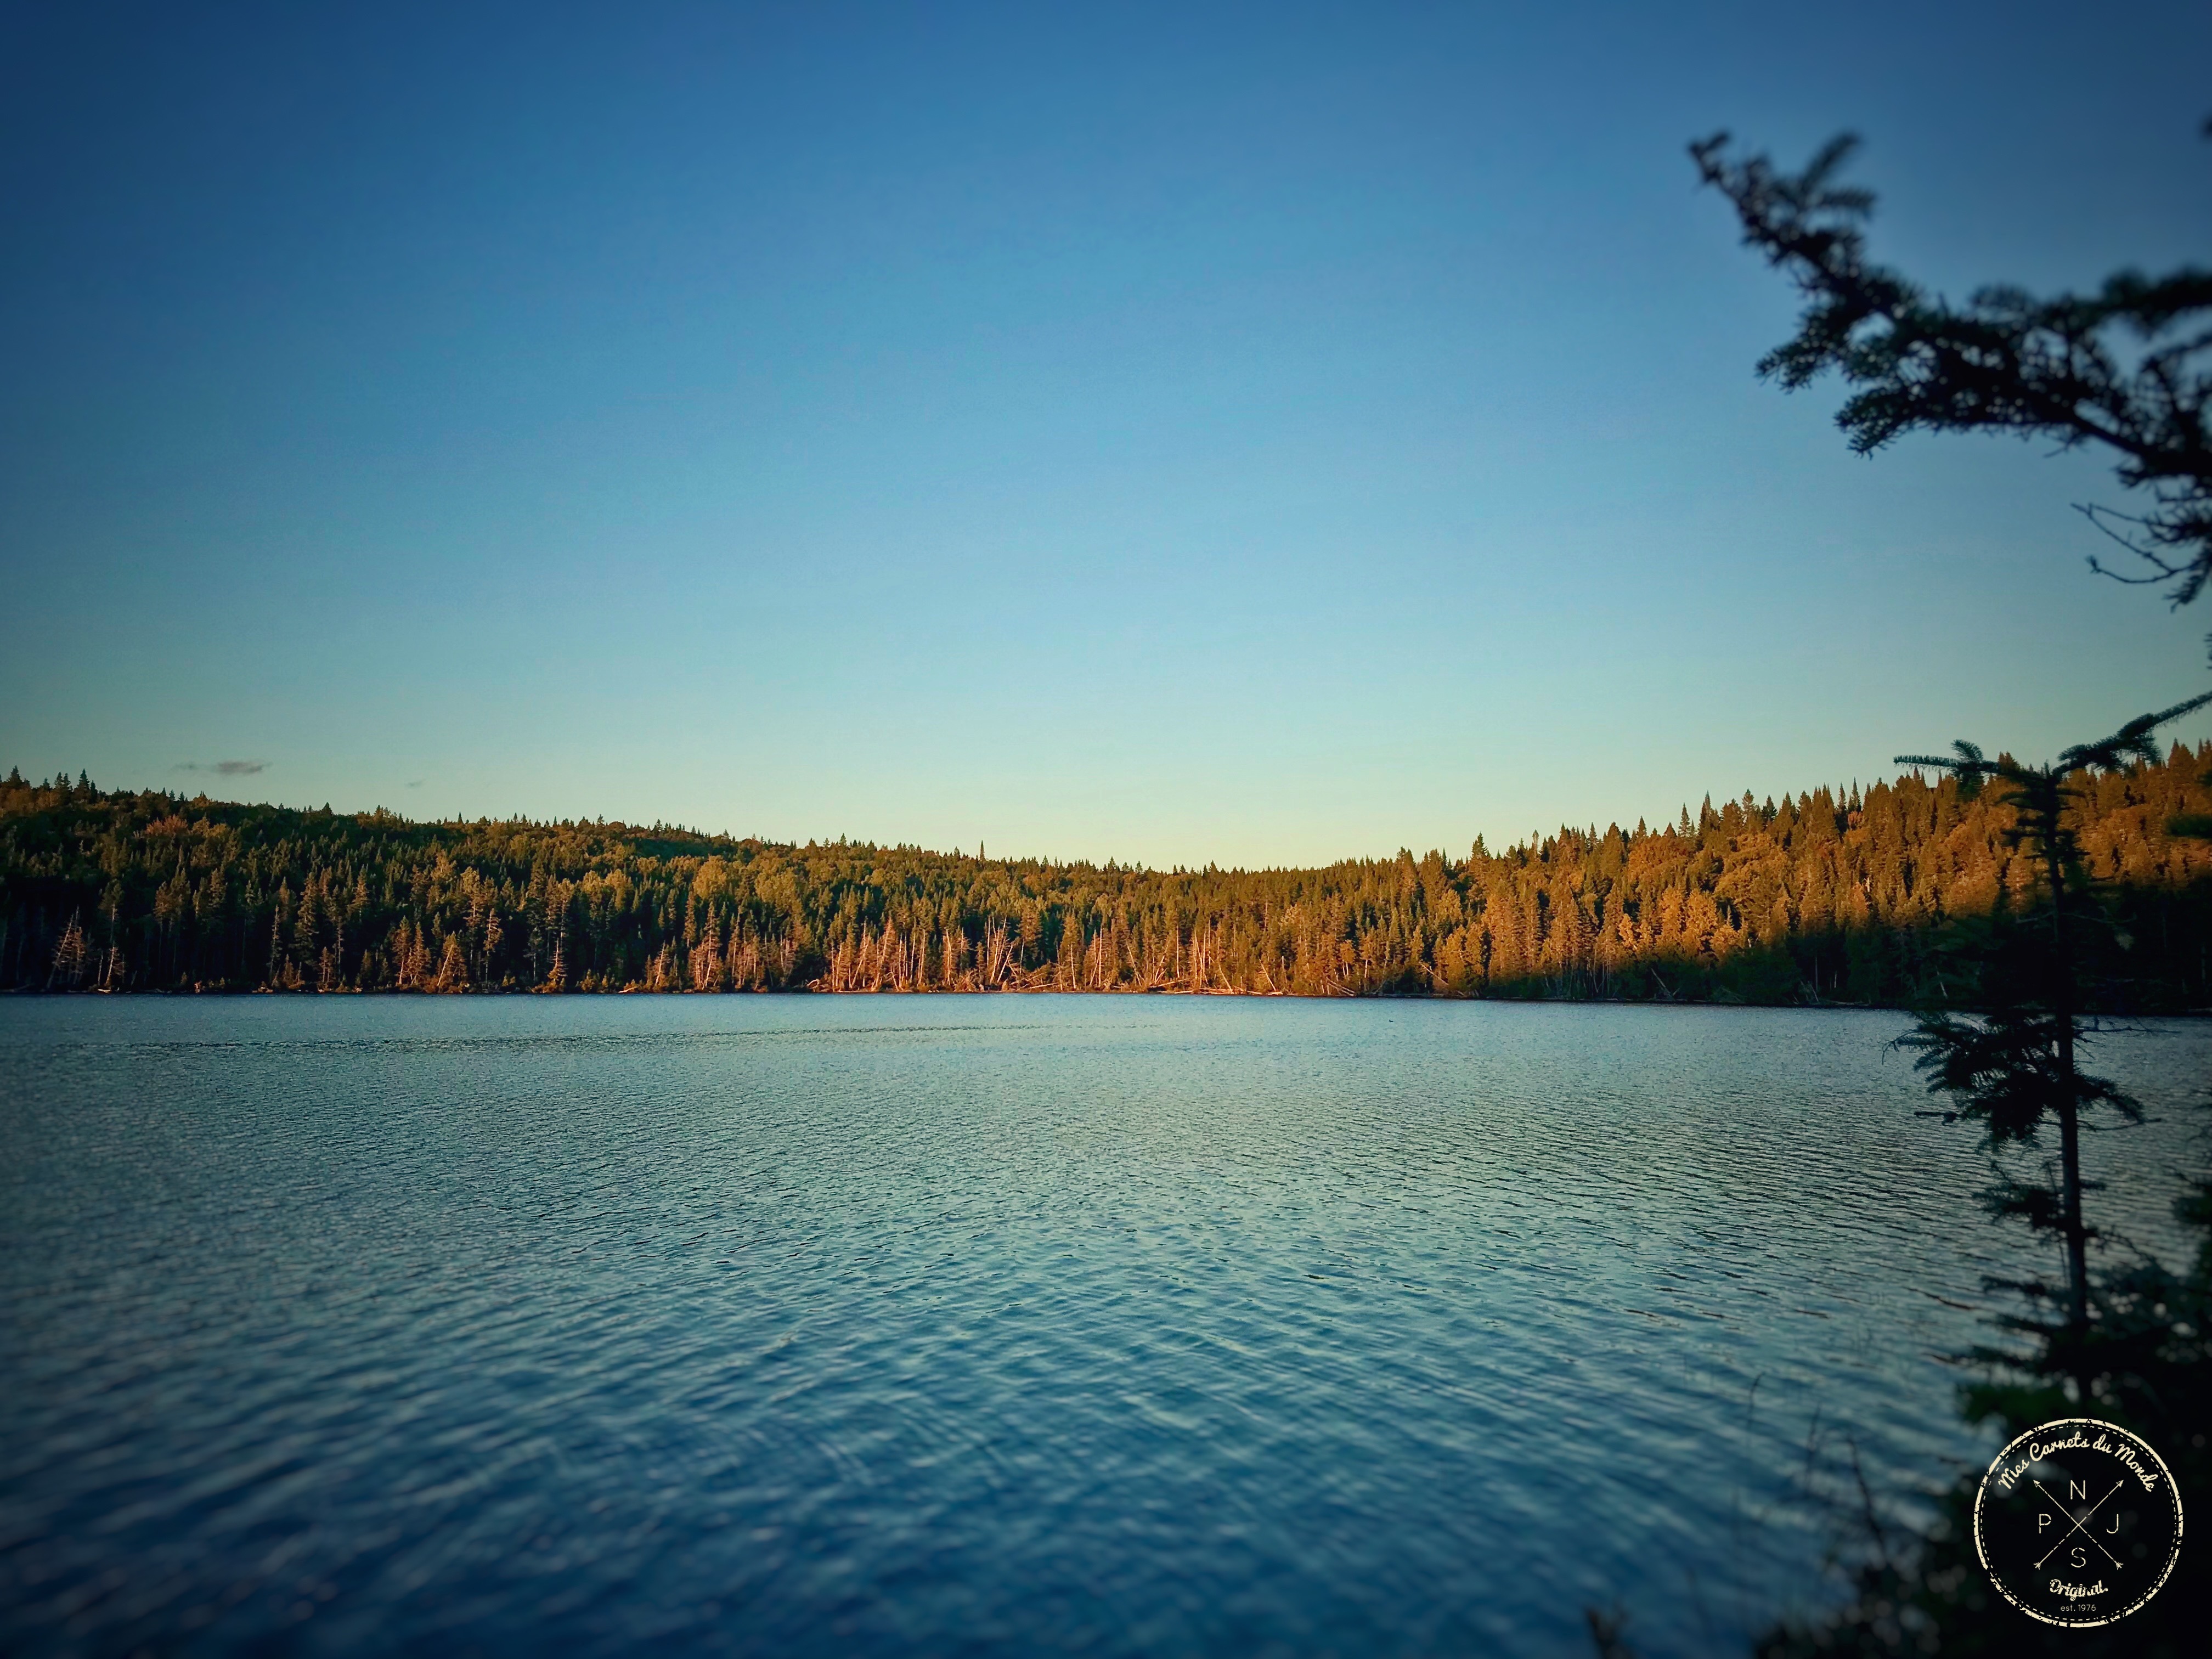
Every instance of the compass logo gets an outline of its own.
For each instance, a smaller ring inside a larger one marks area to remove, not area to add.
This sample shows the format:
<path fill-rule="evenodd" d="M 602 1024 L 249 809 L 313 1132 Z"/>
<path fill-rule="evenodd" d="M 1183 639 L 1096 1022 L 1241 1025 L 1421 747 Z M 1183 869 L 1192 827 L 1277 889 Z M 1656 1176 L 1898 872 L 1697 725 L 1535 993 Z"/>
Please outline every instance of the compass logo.
<path fill-rule="evenodd" d="M 1975 1542 L 1981 1561 L 2000 1594 L 2028 1615 L 2057 1626 L 2087 1627 L 2112 1623 L 2142 1607 L 2166 1582 L 2179 1554 L 2183 1531 L 2183 1508 L 2170 1472 L 2154 1449 L 2137 1436 L 2098 1419 L 2078 1418 L 2046 1422 L 2012 1442 L 1992 1462 L 1978 1491 L 1974 1517 Z"/>

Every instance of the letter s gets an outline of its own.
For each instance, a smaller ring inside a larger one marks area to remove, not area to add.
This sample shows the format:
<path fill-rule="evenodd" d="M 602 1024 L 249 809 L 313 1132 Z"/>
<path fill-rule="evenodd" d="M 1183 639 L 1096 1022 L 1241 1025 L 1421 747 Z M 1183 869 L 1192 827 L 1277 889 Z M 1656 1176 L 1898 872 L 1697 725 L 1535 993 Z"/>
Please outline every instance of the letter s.
<path fill-rule="evenodd" d="M 2085 1553 L 2081 1547 L 2075 1547 L 2071 1553 L 2073 1566 L 2078 1570 L 2086 1568 L 2087 1564 Z"/>

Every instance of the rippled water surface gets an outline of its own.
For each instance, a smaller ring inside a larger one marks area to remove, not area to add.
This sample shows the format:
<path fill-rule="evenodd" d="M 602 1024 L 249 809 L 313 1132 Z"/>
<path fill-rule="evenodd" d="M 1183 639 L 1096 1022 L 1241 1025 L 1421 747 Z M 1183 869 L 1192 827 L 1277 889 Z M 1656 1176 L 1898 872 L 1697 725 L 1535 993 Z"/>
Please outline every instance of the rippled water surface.
<path fill-rule="evenodd" d="M 1620 1602 L 1647 1654 L 1723 1650 L 1790 1599 L 1813 1596 L 1830 1519 L 1790 1498 L 1808 1446 L 1854 1440 L 1876 1485 L 1901 1490 L 1984 1448 L 1956 1423 L 1942 1352 L 1970 1340 L 1980 1275 L 2017 1258 L 1970 1202 L 1985 1172 L 1969 1133 L 1923 1117 L 1892 1014 L 1122 998 L 21 1000 L 0 1006 L 0 1644 L 11 1651 L 911 1654 L 1586 1653 L 1583 1607 Z M 2112 1214 L 2154 1240 L 2183 1146 L 2182 1085 L 2212 1072 L 2212 1031 L 2177 1024 L 2112 1042 L 2106 1063 L 2168 1108 L 2166 1125 L 2092 1142 Z"/>

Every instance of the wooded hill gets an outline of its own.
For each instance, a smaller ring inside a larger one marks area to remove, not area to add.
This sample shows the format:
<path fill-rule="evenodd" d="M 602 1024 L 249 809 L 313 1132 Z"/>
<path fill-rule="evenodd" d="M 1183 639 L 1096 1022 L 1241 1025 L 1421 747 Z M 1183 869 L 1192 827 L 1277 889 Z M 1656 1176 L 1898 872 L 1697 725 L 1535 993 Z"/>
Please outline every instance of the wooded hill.
<path fill-rule="evenodd" d="M 976 858 L 846 842 L 793 846 L 603 823 L 413 823 L 386 811 L 351 815 L 98 789 L 82 776 L 32 785 L 13 773 L 0 787 L 0 987 L 18 990 L 582 991 L 1168 991 L 1334 995 L 1399 994 L 1905 1004 L 1972 1001 L 1971 960 L 1951 947 L 2031 894 L 2031 872 L 2004 842 L 2011 809 L 1912 775 L 1866 790 L 1705 807 L 1661 829 L 1571 830 L 1504 851 L 1355 861 L 1311 870 L 1193 871 Z M 2212 744 L 2084 785 L 2081 837 L 2113 923 L 2099 972 L 2106 1006 L 2152 1011 L 2212 1006 L 2212 843 L 2168 837 L 2168 819 L 2212 810 Z"/>

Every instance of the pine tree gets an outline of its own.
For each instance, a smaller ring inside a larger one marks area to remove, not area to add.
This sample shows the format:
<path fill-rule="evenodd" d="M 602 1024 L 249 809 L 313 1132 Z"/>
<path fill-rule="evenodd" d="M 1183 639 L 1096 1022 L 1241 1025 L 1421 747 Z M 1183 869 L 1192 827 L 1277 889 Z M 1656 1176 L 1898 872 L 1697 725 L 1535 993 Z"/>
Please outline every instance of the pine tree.
<path fill-rule="evenodd" d="M 469 972 L 465 952 L 459 934 L 450 933 L 446 936 L 439 969 L 429 988 L 435 991 L 449 993 L 464 992 L 469 988 Z"/>
<path fill-rule="evenodd" d="M 2085 1036 L 2083 970 L 2091 950 L 2081 934 L 2111 924 L 2097 912 L 2098 888 L 2084 865 L 2075 809 L 2089 788 L 2076 778 L 2159 761 L 2150 734 L 2159 726 L 2212 702 L 2209 693 L 2157 713 L 2141 716 L 2104 740 L 2069 749 L 2054 763 L 2031 767 L 2004 756 L 1990 761 L 1972 743 L 1958 742 L 1952 757 L 1899 757 L 1897 763 L 1950 773 L 1968 800 L 1993 783 L 2015 812 L 2006 842 L 2029 854 L 2040 877 L 2041 906 L 2000 929 L 1983 963 L 1985 1012 L 1972 1020 L 1931 1011 L 1901 1042 L 1919 1051 L 1916 1063 L 1933 1091 L 1950 1097 L 1960 1115 L 1982 1125 L 1990 1148 L 2034 1144 L 2042 1130 L 2055 1125 L 2061 1139 L 2057 1180 L 2028 1184 L 2002 1175 L 1990 1200 L 1997 1214 L 2023 1218 L 2033 1231 L 2059 1235 L 2067 1261 L 2063 1331 L 2030 1327 L 2075 1349 L 2087 1341 L 2090 1282 L 2086 1253 L 2094 1232 L 2083 1218 L 2080 1139 L 2084 1116 L 2104 1109 L 2130 1122 L 2142 1117 L 2138 1104 L 2110 1083 L 2080 1071 L 2076 1055 Z M 2014 1285 L 2036 1301 L 2051 1297 L 2050 1288 L 2033 1281 Z"/>
<path fill-rule="evenodd" d="M 58 988 L 74 990 L 82 985 L 89 963 L 90 949 L 77 914 L 73 912 L 57 945 L 51 965 L 49 984 Z"/>

